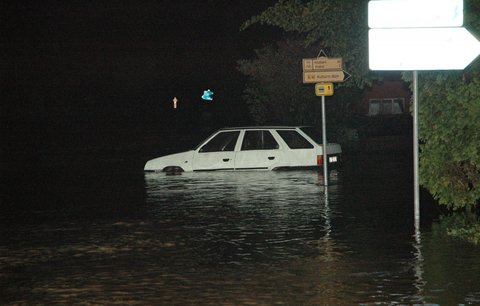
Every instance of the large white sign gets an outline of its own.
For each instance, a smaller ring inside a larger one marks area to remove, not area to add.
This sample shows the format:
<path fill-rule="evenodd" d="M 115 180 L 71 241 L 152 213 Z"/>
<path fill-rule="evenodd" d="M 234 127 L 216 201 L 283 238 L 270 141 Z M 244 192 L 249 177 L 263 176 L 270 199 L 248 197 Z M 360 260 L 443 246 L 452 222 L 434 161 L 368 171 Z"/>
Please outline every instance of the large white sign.
<path fill-rule="evenodd" d="M 469 31 L 462 27 L 463 23 L 463 0 L 377 0 L 369 2 L 369 18 L 369 66 L 371 70 L 462 70 L 480 54 L 480 42 Z"/>
<path fill-rule="evenodd" d="M 456 28 L 413 28 L 391 29 L 371 29 L 369 32 L 369 66 L 371 70 L 462 70 L 480 54 L 480 42 L 468 31 L 462 27 Z"/>
<path fill-rule="evenodd" d="M 378 1 L 370 1 L 368 5 L 368 24 L 370 28 L 388 28 L 421 27 L 458 27 L 463 25 L 463 0 L 382 0 Z"/>

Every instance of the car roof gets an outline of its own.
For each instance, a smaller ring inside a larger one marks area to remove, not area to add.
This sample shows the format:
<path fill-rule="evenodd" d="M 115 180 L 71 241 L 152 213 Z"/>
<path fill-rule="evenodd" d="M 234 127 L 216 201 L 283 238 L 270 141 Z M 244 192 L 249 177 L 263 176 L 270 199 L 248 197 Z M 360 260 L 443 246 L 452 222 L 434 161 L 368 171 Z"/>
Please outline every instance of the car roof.
<path fill-rule="evenodd" d="M 225 127 L 219 130 L 227 130 L 246 129 L 293 129 L 306 127 L 308 126 L 244 126 L 240 127 Z"/>

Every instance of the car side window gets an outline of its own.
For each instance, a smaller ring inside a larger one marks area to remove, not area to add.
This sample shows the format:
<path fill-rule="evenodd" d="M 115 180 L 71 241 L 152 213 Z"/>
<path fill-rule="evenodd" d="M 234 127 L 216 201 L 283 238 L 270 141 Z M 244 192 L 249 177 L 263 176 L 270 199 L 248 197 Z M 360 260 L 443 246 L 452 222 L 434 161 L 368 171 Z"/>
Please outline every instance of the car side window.
<path fill-rule="evenodd" d="M 267 150 L 278 149 L 279 147 L 278 143 L 275 140 L 271 133 L 268 131 L 257 130 L 259 131 L 246 131 L 244 136 L 242 145 L 241 149 L 242 151 L 247 150 Z"/>
<path fill-rule="evenodd" d="M 237 140 L 240 132 L 238 131 L 230 131 L 226 132 L 221 132 L 214 137 L 204 145 L 200 148 L 199 152 L 213 152 L 230 151 L 234 151 Z"/>
<path fill-rule="evenodd" d="M 277 130 L 277 132 L 285 142 L 288 146 L 289 148 L 294 149 L 309 149 L 314 147 L 312 144 L 299 133 L 297 131 L 291 130 Z"/>

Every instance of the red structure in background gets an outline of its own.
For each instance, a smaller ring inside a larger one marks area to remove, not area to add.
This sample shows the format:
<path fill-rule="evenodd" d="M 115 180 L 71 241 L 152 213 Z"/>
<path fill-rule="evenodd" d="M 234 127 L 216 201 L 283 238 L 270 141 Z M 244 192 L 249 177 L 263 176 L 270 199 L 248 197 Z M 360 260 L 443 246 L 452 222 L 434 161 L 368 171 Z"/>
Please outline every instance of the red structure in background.
<path fill-rule="evenodd" d="M 350 126 L 358 131 L 359 141 L 358 150 L 372 152 L 372 151 L 387 152 L 411 152 L 412 136 L 412 117 L 410 111 L 412 92 L 406 83 L 397 76 L 387 76 L 382 80 L 375 81 L 372 86 L 365 89 L 362 95 L 361 99 L 352 102 L 348 105 L 347 110 L 350 120 Z"/>
<path fill-rule="evenodd" d="M 395 115 L 408 114 L 409 112 L 412 93 L 405 82 L 401 80 L 392 79 L 375 81 L 371 87 L 366 89 L 363 94 L 362 100 L 356 103 L 351 103 L 348 107 L 348 113 L 371 116 L 386 115 Z"/>

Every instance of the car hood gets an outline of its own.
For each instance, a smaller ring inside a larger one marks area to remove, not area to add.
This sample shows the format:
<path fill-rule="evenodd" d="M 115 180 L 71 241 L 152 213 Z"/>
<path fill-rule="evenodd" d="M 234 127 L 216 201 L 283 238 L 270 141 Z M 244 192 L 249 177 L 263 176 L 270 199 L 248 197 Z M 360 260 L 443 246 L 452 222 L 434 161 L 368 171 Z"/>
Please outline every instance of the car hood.
<path fill-rule="evenodd" d="M 185 171 L 191 171 L 194 150 L 184 152 L 167 155 L 150 160 L 145 163 L 144 171 L 162 171 L 165 167 L 172 166 L 176 166 L 181 168 Z"/>

